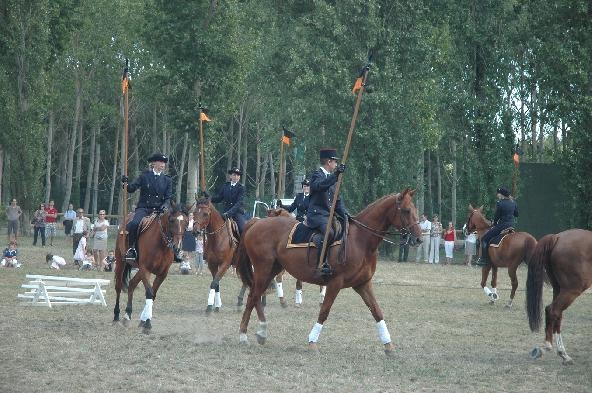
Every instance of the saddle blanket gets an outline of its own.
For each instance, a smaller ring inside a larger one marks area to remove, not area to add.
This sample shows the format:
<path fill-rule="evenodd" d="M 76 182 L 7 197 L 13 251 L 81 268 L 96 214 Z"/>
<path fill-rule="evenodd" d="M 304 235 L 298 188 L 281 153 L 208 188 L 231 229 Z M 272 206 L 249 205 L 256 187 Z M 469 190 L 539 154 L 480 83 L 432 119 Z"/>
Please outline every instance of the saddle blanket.
<path fill-rule="evenodd" d="M 497 236 L 493 238 L 490 242 L 489 247 L 493 247 L 498 248 L 502 245 L 501 244 L 505 237 L 515 232 L 514 228 L 510 227 L 510 228 L 505 229 Z"/>
<path fill-rule="evenodd" d="M 310 247 L 316 247 L 312 241 L 312 237 L 316 232 L 315 230 L 299 222 L 297 222 L 292 228 L 288 235 L 287 243 L 285 248 Z M 339 239 L 333 242 L 330 246 L 332 247 L 341 244 L 341 240 Z"/>

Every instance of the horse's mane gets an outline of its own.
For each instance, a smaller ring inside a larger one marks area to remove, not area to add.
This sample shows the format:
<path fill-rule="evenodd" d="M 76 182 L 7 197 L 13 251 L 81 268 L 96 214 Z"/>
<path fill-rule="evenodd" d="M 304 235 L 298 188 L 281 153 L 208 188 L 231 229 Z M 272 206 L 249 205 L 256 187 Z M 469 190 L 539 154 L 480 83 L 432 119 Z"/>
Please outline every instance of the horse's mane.
<path fill-rule="evenodd" d="M 372 211 L 375 206 L 384 202 L 384 200 L 395 197 L 396 197 L 401 194 L 399 193 L 393 193 L 384 196 L 374 201 L 368 205 L 361 211 L 355 216 L 358 217 L 363 215 L 368 211 Z"/>

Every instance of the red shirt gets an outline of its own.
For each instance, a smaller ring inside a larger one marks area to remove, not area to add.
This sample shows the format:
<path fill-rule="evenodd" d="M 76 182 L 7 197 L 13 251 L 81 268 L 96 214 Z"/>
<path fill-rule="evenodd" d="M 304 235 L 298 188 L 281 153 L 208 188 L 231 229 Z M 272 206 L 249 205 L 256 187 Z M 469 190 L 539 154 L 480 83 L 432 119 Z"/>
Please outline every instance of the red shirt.
<path fill-rule="evenodd" d="M 56 223 L 57 221 L 57 217 L 58 211 L 55 207 L 51 208 L 52 207 L 48 207 L 43 210 L 45 210 L 47 214 L 45 220 L 46 223 Z M 57 216 L 55 217 L 50 217 L 49 214 L 54 214 Z"/>
<path fill-rule="evenodd" d="M 451 232 L 446 231 L 444 235 L 444 240 L 447 241 L 454 241 L 455 239 L 455 235 L 454 230 L 450 231 Z"/>

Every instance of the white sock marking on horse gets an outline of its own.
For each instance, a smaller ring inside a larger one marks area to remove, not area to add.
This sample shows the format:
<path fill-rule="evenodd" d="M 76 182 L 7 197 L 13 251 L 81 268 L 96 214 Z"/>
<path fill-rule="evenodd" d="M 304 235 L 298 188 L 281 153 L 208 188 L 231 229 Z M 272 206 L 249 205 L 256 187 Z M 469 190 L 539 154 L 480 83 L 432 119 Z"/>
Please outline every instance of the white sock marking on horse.
<path fill-rule="evenodd" d="M 296 290 L 295 293 L 295 303 L 297 304 L 301 304 L 302 302 L 302 290 Z"/>
<path fill-rule="evenodd" d="M 267 338 L 267 322 L 259 322 L 259 329 L 256 334 L 261 337 L 263 338 Z"/>
<path fill-rule="evenodd" d="M 326 295 L 326 291 L 327 287 L 325 286 L 321 286 L 321 288 L 320 293 L 323 298 Z"/>
<path fill-rule="evenodd" d="M 318 340 L 320 334 L 323 327 L 323 325 L 317 322 L 312 328 L 308 338 L 309 343 L 316 343 Z"/>
<path fill-rule="evenodd" d="M 146 320 L 150 319 L 151 321 L 152 317 L 153 299 L 146 299 L 146 303 L 145 307 L 146 311 Z"/>
<path fill-rule="evenodd" d="M 284 297 L 283 288 L 283 282 L 282 284 L 281 282 L 276 284 L 276 289 L 278 298 L 282 298 Z"/>
<path fill-rule="evenodd" d="M 376 326 L 378 333 L 379 338 L 382 343 L 383 344 L 387 344 L 391 342 L 391 338 L 388 329 L 384 320 L 380 320 L 382 321 L 377 322 Z"/>
<path fill-rule="evenodd" d="M 214 306 L 218 308 L 222 307 L 222 304 L 220 292 L 215 292 L 214 301 Z"/>
<path fill-rule="evenodd" d="M 214 305 L 215 289 L 210 289 L 208 297 L 208 306 L 212 306 Z"/>
<path fill-rule="evenodd" d="M 482 288 L 484 289 L 483 290 L 488 297 L 492 294 L 492 291 L 486 286 Z"/>
<path fill-rule="evenodd" d="M 559 333 L 554 333 L 557 350 L 557 352 L 560 354 L 565 354 L 566 352 L 566 350 L 562 339 L 562 335 Z"/>

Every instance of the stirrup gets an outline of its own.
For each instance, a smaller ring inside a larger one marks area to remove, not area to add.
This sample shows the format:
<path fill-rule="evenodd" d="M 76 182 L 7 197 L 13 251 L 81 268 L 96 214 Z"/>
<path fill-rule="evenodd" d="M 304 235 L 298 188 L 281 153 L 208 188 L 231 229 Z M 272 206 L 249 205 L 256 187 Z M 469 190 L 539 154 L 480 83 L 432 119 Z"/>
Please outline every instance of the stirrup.
<path fill-rule="evenodd" d="M 137 258 L 137 252 L 135 248 L 131 247 L 126 251 L 125 258 L 126 259 L 135 261 Z"/>
<path fill-rule="evenodd" d="M 330 277 L 334 274 L 333 273 L 331 266 L 328 263 L 324 262 L 320 269 L 320 271 L 321 277 L 326 278 Z"/>

